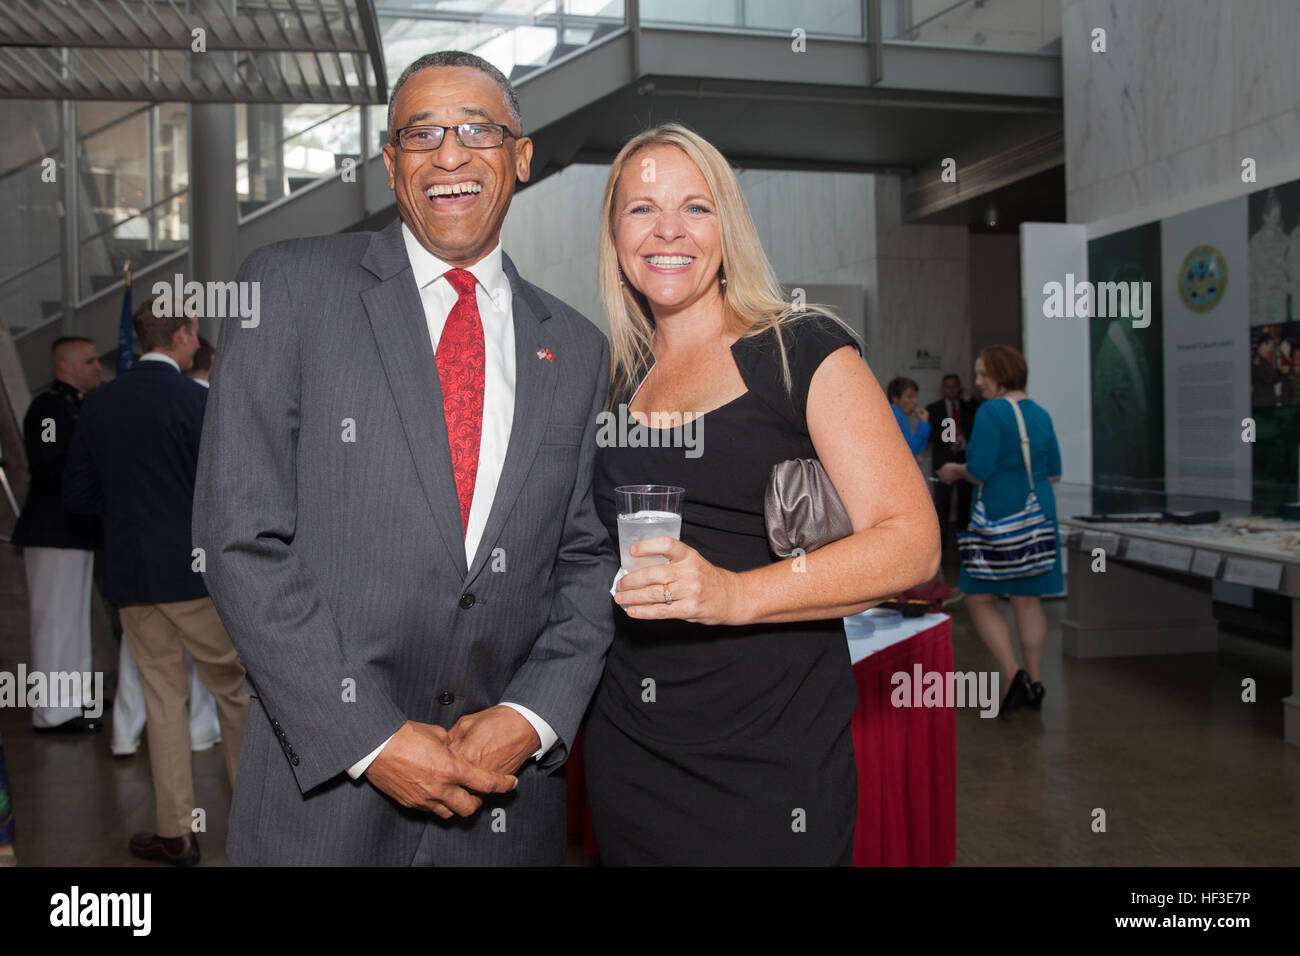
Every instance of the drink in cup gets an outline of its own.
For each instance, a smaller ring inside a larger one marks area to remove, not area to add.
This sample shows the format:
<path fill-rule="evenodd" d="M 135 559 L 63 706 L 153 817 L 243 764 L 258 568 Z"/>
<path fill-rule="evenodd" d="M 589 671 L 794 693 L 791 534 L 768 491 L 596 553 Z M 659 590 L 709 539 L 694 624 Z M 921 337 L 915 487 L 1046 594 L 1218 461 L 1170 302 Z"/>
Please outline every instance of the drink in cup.
<path fill-rule="evenodd" d="M 630 571 L 656 564 L 668 563 L 668 559 L 661 555 L 634 557 L 630 555 L 630 548 L 635 542 L 658 537 L 680 539 L 681 523 L 681 507 L 684 489 L 676 486 L 658 485 L 630 485 L 615 488 L 621 564 L 623 569 Z"/>

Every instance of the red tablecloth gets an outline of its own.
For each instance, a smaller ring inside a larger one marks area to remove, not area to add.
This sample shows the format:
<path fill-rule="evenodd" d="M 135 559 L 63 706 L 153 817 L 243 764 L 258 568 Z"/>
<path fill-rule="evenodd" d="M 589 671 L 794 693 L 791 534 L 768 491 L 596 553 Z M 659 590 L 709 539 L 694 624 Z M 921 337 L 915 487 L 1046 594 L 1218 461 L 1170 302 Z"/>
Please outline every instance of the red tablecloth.
<path fill-rule="evenodd" d="M 893 707 L 889 700 L 895 688 L 890 679 L 898 671 L 914 674 L 914 665 L 920 663 L 923 673 L 934 671 L 945 675 L 952 670 L 951 620 L 947 618 L 933 626 L 864 659 L 852 667 L 859 691 L 859 705 L 851 723 L 858 768 L 858 815 L 855 834 L 854 866 L 947 866 L 955 862 L 955 716 L 952 707 Z M 568 829 L 571 834 L 583 833 L 585 853 L 598 854 L 586 796 L 582 741 L 579 733 L 567 761 Z"/>
<path fill-rule="evenodd" d="M 854 862 L 856 866 L 950 866 L 955 860 L 955 796 L 956 792 L 955 715 L 953 707 L 894 707 L 889 700 L 896 688 L 890 681 L 895 672 L 914 674 L 914 666 L 919 663 L 923 672 L 952 672 L 951 621 L 950 617 L 900 643 L 888 647 L 853 665 L 859 692 L 859 704 L 852 725 L 858 772 L 858 816 L 855 834 Z"/>

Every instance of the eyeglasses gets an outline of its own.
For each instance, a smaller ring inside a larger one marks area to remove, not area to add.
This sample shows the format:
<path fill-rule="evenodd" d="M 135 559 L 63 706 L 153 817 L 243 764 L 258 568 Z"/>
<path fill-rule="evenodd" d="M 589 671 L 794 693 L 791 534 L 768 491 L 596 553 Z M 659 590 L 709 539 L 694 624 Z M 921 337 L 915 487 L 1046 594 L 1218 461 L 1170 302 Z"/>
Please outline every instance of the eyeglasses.
<path fill-rule="evenodd" d="M 396 139 L 401 148 L 407 151 L 430 151 L 438 149 L 442 144 L 447 130 L 454 130 L 457 141 L 463 147 L 478 149 L 492 148 L 502 145 L 506 135 L 516 136 L 507 126 L 494 123 L 465 123 L 454 126 L 426 125 L 412 125 L 397 130 Z"/>

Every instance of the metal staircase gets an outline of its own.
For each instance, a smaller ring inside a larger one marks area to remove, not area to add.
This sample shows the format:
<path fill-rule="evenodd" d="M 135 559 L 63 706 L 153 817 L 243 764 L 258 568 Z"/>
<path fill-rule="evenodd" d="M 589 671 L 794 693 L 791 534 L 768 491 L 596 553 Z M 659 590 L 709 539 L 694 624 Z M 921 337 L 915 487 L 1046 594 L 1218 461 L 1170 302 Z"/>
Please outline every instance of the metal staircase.
<path fill-rule="evenodd" d="M 787 15 L 770 2 L 677 2 L 673 0 L 457 0 L 364 0 L 350 6 L 374 10 L 376 36 L 339 26 L 348 0 L 325 2 L 320 23 L 333 31 L 291 29 L 296 14 L 320 6 L 315 0 L 244 0 L 253 25 L 220 36 L 237 67 L 241 96 L 248 129 L 275 129 L 275 107 L 257 105 L 283 94 L 274 77 L 301 77 L 297 90 L 334 82 L 336 93 L 313 101 L 338 104 L 288 134 L 240 144 L 238 255 L 280 238 L 375 227 L 396 213 L 380 156 L 386 111 L 376 96 L 412 58 L 433 49 L 469 48 L 502 67 L 517 86 L 527 133 L 535 143 L 532 184 L 574 162 L 607 162 L 626 139 L 650 123 L 674 119 L 701 130 L 738 166 L 901 173 L 914 187 L 917 210 L 929 215 L 1062 162 L 1059 22 L 1050 21 L 1055 0 L 830 0 Z M 160 192 L 125 220 L 82 180 L 79 208 L 93 225 L 81 230 L 81 270 L 71 275 L 60 250 L 26 263 L 26 273 L 62 269 L 65 295 L 27 295 L 23 315 L 0 314 L 9 323 L 27 380 L 35 386 L 45 381 L 48 343 L 61 334 L 89 334 L 107 353 L 115 347 L 123 262 L 131 259 L 137 290 L 188 269 L 188 223 L 175 214 L 188 197 Z M 936 188 L 929 174 L 964 142 L 962 183 Z M 321 41 L 322 50 L 252 48 L 246 44 L 258 37 Z M 0 47 L 0 97 L 13 94 L 14 57 Z M 162 82 L 162 72 L 144 54 L 136 80 Z M 22 278 L 0 270 L 0 310 L 11 311 L 6 291 Z M 0 175 L 0 224 L 6 176 L 33 176 L 36 160 Z M 237 82 L 229 76 L 204 81 L 209 98 Z M 170 0 L 113 0 L 118 6 L 174 6 Z M 294 173 L 297 151 L 315 158 Z M 66 30 L 44 39 L 50 43 L 72 40 Z M 67 49 L 41 55 L 67 60 Z M 164 49 L 152 58 L 185 54 Z M 167 96 L 194 91 L 172 86 Z M 329 139 L 334 150 L 310 145 Z"/>

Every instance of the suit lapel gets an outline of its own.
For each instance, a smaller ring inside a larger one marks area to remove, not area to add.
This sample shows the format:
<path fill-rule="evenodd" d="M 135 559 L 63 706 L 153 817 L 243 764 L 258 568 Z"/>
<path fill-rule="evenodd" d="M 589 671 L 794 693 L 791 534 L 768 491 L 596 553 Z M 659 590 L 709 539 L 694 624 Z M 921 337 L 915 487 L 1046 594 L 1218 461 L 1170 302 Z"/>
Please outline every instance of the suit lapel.
<path fill-rule="evenodd" d="M 512 288 L 512 309 L 515 340 L 515 401 L 507 452 L 489 516 L 469 573 L 472 580 L 486 561 L 502 532 L 507 517 L 522 488 L 543 437 L 562 356 L 549 360 L 539 357 L 538 352 L 547 349 L 543 324 L 550 314 L 541 300 L 521 278 L 509 257 L 503 255 L 503 267 Z"/>
<path fill-rule="evenodd" d="M 464 538 L 447 435 L 438 373 L 423 306 L 407 257 L 398 221 L 373 235 L 361 264 L 382 280 L 361 294 L 422 489 L 437 527 L 462 582 L 466 574 Z"/>

